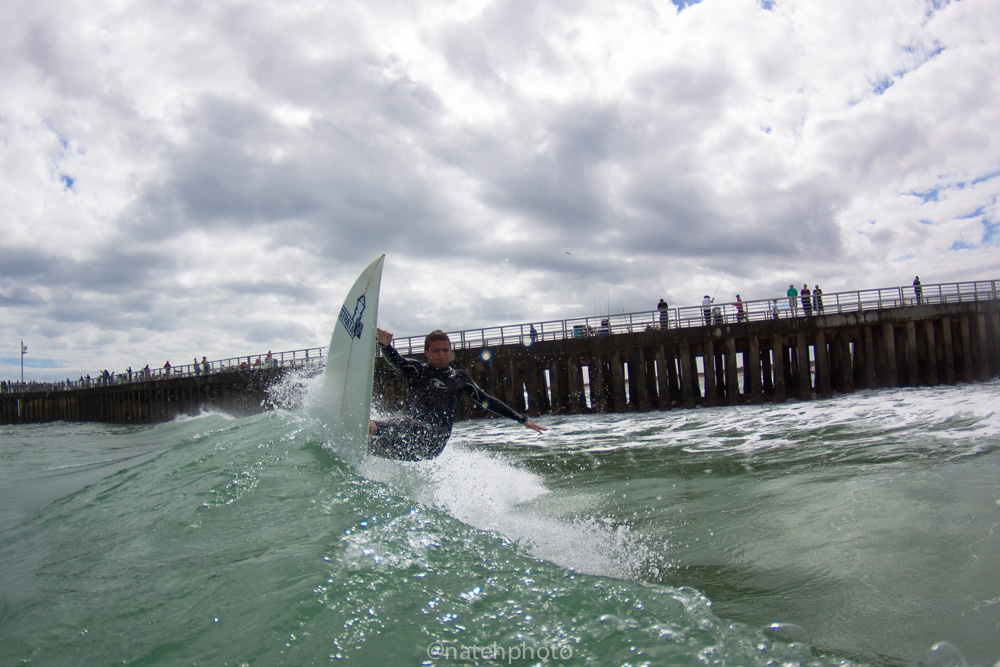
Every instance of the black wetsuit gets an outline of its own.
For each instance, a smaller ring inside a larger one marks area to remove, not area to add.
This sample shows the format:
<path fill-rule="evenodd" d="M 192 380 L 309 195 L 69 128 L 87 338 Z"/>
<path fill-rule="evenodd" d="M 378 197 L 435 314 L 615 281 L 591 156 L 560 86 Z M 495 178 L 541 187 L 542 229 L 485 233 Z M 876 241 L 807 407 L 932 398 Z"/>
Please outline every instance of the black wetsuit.
<path fill-rule="evenodd" d="M 437 369 L 422 361 L 403 357 L 391 346 L 380 344 L 383 356 L 389 364 L 404 376 L 410 391 L 409 413 L 378 421 L 378 429 L 369 442 L 369 453 L 386 458 L 414 461 L 435 458 L 444 448 L 451 433 L 461 393 L 465 393 L 481 406 L 503 416 L 524 423 L 528 418 L 482 390 L 465 371 L 451 367 Z"/>

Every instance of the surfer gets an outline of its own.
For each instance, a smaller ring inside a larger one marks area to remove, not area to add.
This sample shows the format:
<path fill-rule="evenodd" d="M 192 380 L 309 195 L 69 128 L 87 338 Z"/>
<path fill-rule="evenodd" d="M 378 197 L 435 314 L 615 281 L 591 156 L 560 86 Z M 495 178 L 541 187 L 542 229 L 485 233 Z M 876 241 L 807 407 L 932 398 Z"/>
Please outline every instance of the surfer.
<path fill-rule="evenodd" d="M 409 387 L 411 400 L 408 413 L 382 420 L 370 422 L 369 453 L 380 457 L 413 461 L 435 458 L 441 453 L 450 437 L 460 394 L 467 394 L 479 405 L 500 415 L 514 420 L 538 432 L 546 430 L 481 389 L 466 371 L 451 367 L 451 343 L 447 334 L 439 330 L 431 332 L 425 339 L 425 352 L 426 362 L 402 357 L 391 345 L 393 334 L 377 328 L 377 340 L 384 358 L 392 368 L 403 375 Z"/>

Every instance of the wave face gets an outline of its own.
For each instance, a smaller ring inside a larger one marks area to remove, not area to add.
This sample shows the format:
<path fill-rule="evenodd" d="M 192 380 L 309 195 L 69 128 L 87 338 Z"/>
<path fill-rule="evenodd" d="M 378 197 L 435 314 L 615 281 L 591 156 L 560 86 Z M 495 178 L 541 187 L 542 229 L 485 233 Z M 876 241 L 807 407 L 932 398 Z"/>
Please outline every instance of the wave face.
<path fill-rule="evenodd" d="M 963 655 L 969 664 L 992 665 L 1000 651 L 1000 383 L 864 393 L 822 401 L 636 414 L 547 417 L 544 437 L 502 419 L 459 423 L 444 455 L 432 462 L 400 463 L 361 457 L 309 413 L 310 380 L 289 380 L 284 408 L 244 419 L 209 413 L 147 428 L 64 423 L 0 428 L 0 654 L 5 664 L 195 664 L 308 665 L 347 659 L 355 664 L 746 665 L 947 664 Z"/>

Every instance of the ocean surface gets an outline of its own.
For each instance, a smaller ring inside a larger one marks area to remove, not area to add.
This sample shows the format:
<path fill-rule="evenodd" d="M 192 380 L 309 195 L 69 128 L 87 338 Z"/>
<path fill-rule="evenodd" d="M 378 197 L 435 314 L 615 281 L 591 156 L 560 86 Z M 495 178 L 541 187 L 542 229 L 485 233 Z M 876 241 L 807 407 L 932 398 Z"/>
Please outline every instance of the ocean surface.
<path fill-rule="evenodd" d="M 547 416 L 537 420 L 552 430 L 541 436 L 506 420 L 485 419 L 459 424 L 446 452 L 434 462 L 402 463 L 366 459 L 345 449 L 310 411 L 311 380 L 286 382 L 278 410 L 239 419 L 216 413 L 145 427 L 61 423 L 0 428 L 0 664 L 7 665 L 549 665 L 994 665 L 1000 658 L 1000 383 L 859 393 L 821 401 L 618 415 Z"/>

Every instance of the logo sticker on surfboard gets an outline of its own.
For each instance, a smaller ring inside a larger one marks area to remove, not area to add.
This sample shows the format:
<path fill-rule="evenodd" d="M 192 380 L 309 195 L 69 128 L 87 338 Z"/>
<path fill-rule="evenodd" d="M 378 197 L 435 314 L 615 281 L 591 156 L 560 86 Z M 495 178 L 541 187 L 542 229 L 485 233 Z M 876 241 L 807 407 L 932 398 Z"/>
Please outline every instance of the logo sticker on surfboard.
<path fill-rule="evenodd" d="M 363 294 L 358 297 L 353 315 L 349 314 L 345 306 L 340 310 L 339 320 L 344 326 L 353 338 L 360 338 L 364 325 L 362 321 L 362 316 L 365 309 L 365 297 Z"/>

